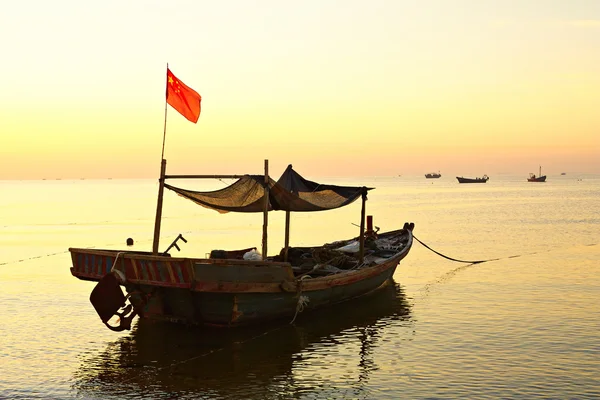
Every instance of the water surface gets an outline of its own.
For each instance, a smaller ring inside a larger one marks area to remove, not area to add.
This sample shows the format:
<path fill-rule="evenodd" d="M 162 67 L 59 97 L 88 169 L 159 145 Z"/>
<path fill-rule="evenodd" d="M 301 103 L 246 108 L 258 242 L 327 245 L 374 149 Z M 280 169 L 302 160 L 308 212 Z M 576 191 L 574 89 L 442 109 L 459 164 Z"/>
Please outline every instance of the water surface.
<path fill-rule="evenodd" d="M 600 312 L 598 295 L 600 288 L 600 176 L 549 176 L 547 183 L 528 183 L 522 176 L 492 176 L 487 184 L 466 185 L 446 176 L 434 181 L 418 177 L 333 179 L 331 183 L 374 186 L 366 210 L 382 230 L 395 230 L 407 222 L 415 222 L 415 235 L 432 248 L 450 257 L 465 260 L 500 259 L 480 264 L 457 263 L 444 259 L 417 243 L 395 273 L 394 282 L 378 293 L 324 311 L 301 313 L 293 325 L 286 320 L 250 329 L 223 331 L 138 321 L 131 332 L 115 333 L 105 329 L 88 300 L 94 284 L 71 277 L 68 247 L 123 248 L 127 237 L 135 238 L 135 249 L 151 249 L 157 183 L 143 180 L 0 181 L 0 398 L 244 398 L 269 399 L 292 398 L 446 398 L 600 398 Z M 181 232 L 188 240 L 179 255 L 201 257 L 212 250 L 261 246 L 262 215 L 220 214 L 197 206 L 173 194 L 166 195 L 160 248 L 165 248 Z M 361 204 L 357 203 L 331 212 L 292 214 L 291 245 L 313 245 L 356 236 Z M 284 214 L 272 213 L 269 220 L 269 253 L 277 253 L 283 245 Z M 194 183 L 197 187 L 215 189 L 225 185 L 217 182 Z"/>

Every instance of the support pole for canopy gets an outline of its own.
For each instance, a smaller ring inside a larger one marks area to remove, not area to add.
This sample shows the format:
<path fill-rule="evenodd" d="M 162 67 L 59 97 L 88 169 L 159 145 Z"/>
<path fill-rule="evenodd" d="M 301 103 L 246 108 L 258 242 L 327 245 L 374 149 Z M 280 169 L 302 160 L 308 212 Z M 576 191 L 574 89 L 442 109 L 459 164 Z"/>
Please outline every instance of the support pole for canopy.
<path fill-rule="evenodd" d="M 284 257 L 284 261 L 288 261 L 289 238 L 290 224 L 290 211 L 286 211 L 285 232 L 285 244 Z"/>
<path fill-rule="evenodd" d="M 362 195 L 362 207 L 361 212 L 360 235 L 360 263 L 362 264 L 364 260 L 364 255 L 365 239 L 364 235 L 365 231 L 365 224 L 366 204 L 367 196 L 365 191 Z"/>
<path fill-rule="evenodd" d="M 164 178 L 167 179 L 238 179 L 243 177 L 246 175 L 191 175 L 187 174 L 189 175 L 165 175 Z"/>
<path fill-rule="evenodd" d="M 268 219 L 269 197 L 269 189 L 268 160 L 265 160 L 264 167 L 265 165 L 265 172 L 264 176 L 265 190 L 264 202 L 263 215 L 263 227 L 262 248 L 262 257 L 264 261 L 267 256 L 267 235 Z"/>
<path fill-rule="evenodd" d="M 157 208 L 155 222 L 153 244 L 153 254 L 156 255 L 158 254 L 160 232 L 162 212 L 163 197 L 164 189 L 164 180 L 166 168 L 166 160 L 162 158 L 161 165 L 161 169 L 159 181 L 159 187 L 157 204 Z"/>

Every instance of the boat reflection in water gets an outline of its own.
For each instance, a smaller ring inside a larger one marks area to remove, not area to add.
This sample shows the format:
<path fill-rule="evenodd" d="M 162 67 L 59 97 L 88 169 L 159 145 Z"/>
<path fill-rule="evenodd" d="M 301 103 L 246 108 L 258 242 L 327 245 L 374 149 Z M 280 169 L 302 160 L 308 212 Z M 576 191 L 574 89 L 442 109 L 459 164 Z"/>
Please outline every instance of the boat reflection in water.
<path fill-rule="evenodd" d="M 371 294 L 322 310 L 300 313 L 293 325 L 286 320 L 257 327 L 233 329 L 213 329 L 190 327 L 177 324 L 140 320 L 130 334 L 110 344 L 104 352 L 83 360 L 81 368 L 76 372 L 74 388 L 81 397 L 106 398 L 142 397 L 147 398 L 199 398 L 235 398 L 296 397 L 300 391 L 304 394 L 317 393 L 323 394 L 332 389 L 326 375 L 344 373 L 350 368 L 355 376 L 351 383 L 344 383 L 353 397 L 362 392 L 371 372 L 378 368 L 372 355 L 386 331 L 385 327 L 394 321 L 395 326 L 406 324 L 407 336 L 412 332 L 409 306 L 399 285 L 390 281 L 386 287 Z M 329 366 L 331 370 L 323 369 L 315 381 L 313 369 L 320 369 L 314 364 Z M 340 365 L 340 370 L 336 369 L 336 359 Z M 303 372 L 312 376 L 302 378 Z"/>

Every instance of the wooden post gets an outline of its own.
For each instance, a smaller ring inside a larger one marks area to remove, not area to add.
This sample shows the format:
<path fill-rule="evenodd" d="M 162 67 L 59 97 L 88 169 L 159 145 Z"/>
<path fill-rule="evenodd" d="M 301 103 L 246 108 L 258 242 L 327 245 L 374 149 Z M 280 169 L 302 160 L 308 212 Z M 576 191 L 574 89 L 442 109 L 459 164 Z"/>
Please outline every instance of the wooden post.
<path fill-rule="evenodd" d="M 162 214 L 163 195 L 164 189 L 164 180 L 166 168 L 166 160 L 162 158 L 161 165 L 161 169 L 159 181 L 159 187 L 157 204 L 157 208 L 155 222 L 153 244 L 153 254 L 158 255 L 159 240 Z"/>
<path fill-rule="evenodd" d="M 283 261 L 287 262 L 288 260 L 289 239 L 290 223 L 290 211 L 286 211 L 285 240 L 284 255 L 284 259 Z"/>
<path fill-rule="evenodd" d="M 366 193 L 366 189 L 362 195 L 361 223 L 360 226 L 360 263 L 362 264 L 364 260 L 364 255 L 365 239 L 364 235 L 365 231 L 365 225 L 366 203 L 367 197 Z"/>
<path fill-rule="evenodd" d="M 265 193 L 263 213 L 263 227 L 262 250 L 262 257 L 265 261 L 267 257 L 267 235 L 268 219 L 269 197 L 269 185 L 268 164 L 268 160 L 265 160 L 264 166 L 265 168 L 264 182 L 265 184 Z"/>

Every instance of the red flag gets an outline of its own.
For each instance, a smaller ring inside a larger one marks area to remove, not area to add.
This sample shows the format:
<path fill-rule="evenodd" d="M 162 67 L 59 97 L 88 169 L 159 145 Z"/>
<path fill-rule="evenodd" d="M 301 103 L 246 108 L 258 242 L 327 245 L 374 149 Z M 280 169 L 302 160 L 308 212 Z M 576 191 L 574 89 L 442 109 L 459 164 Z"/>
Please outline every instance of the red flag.
<path fill-rule="evenodd" d="M 201 96 L 195 91 L 186 85 L 173 75 L 171 71 L 167 67 L 167 82 L 166 99 L 168 104 L 170 105 L 187 119 L 195 124 L 199 118 L 201 107 Z"/>

